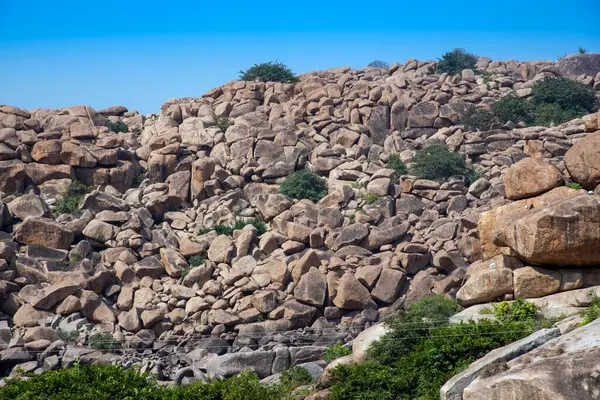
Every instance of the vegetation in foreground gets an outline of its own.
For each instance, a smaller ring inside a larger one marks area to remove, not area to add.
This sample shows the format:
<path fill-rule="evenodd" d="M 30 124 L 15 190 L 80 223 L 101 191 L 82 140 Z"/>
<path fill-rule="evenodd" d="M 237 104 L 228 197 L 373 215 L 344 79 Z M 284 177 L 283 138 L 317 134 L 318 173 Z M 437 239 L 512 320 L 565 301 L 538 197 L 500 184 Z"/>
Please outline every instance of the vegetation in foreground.
<path fill-rule="evenodd" d="M 535 305 L 521 301 L 515 305 L 500 304 L 498 314 L 503 317 L 496 321 L 484 320 L 477 322 L 450 324 L 447 319 L 458 311 L 457 303 L 435 295 L 412 304 L 409 308 L 386 321 L 391 330 L 370 348 L 370 362 L 357 365 L 341 365 L 334 370 L 334 383 L 328 400 L 358 400 L 375 399 L 382 400 L 403 399 L 438 400 L 440 387 L 450 378 L 463 370 L 471 363 L 494 349 L 520 339 L 532 333 L 540 327 L 540 322 Z"/>
<path fill-rule="evenodd" d="M 334 379 L 328 400 L 382 400 L 403 399 L 438 400 L 440 388 L 447 380 L 490 351 L 524 337 L 543 326 L 538 310 L 534 304 L 520 299 L 511 303 L 503 302 L 495 306 L 493 312 L 498 320 L 450 324 L 447 319 L 461 309 L 456 303 L 441 296 L 432 296 L 411 304 L 407 309 L 385 321 L 392 330 L 369 349 L 371 361 L 363 364 L 341 365 L 333 370 Z M 231 378 L 203 383 L 197 382 L 187 386 L 161 386 L 150 376 L 133 369 L 125 370 L 113 365 L 97 365 L 81 367 L 77 362 L 75 367 L 46 372 L 40 375 L 27 375 L 27 380 L 9 379 L 5 387 L 0 388 L 0 400 L 109 400 L 118 399 L 139 400 L 290 400 L 304 397 L 308 391 L 306 386 L 313 382 L 309 372 L 299 366 L 283 372 L 279 384 L 263 385 L 254 373 L 247 372 Z M 349 349 L 338 343 L 328 348 L 325 355 L 329 361 L 349 353 Z M 595 319 L 600 313 L 600 299 L 595 299 L 589 310 L 589 320 Z"/>
<path fill-rule="evenodd" d="M 76 363 L 75 367 L 46 372 L 40 375 L 27 375 L 28 379 L 9 379 L 5 387 L 0 388 L 0 400 L 172 400 L 291 400 L 297 387 L 312 382 L 309 372 L 300 367 L 282 373 L 282 384 L 262 385 L 255 373 L 248 372 L 223 380 L 215 380 L 205 384 L 197 382 L 187 386 L 161 386 L 149 375 L 140 373 L 134 369 L 126 369 L 113 365 L 102 365 L 80 366 Z"/>

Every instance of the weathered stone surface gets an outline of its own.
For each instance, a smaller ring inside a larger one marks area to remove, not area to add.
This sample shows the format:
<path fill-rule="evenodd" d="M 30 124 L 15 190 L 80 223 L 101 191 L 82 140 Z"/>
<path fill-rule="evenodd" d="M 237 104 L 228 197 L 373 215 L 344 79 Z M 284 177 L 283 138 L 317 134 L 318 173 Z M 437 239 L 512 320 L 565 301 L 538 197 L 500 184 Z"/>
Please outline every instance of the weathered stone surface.
<path fill-rule="evenodd" d="M 598 397 L 597 384 L 594 378 L 600 356 L 600 319 L 591 323 L 555 338 L 519 357 L 508 362 L 505 367 L 495 373 L 480 377 L 474 381 L 463 391 L 463 400 L 499 400 L 509 398 L 521 399 L 532 398 L 543 400 L 566 399 L 593 399 Z"/>
<path fill-rule="evenodd" d="M 47 247 L 62 249 L 68 249 L 73 242 L 74 236 L 72 232 L 59 223 L 46 218 L 28 217 L 20 224 L 15 232 L 15 239 L 24 244 L 36 244 L 43 245 Z"/>
<path fill-rule="evenodd" d="M 516 212 L 503 216 L 501 221 L 496 222 L 494 244 L 509 247 L 523 260 L 536 265 L 583 266 L 600 264 L 600 200 L 596 196 L 580 195 L 553 202 L 542 208 Z"/>
<path fill-rule="evenodd" d="M 0 163 L 0 191 L 7 193 L 23 192 L 25 184 L 25 179 L 26 175 L 25 170 L 25 165 L 19 160 L 2 160 Z"/>
<path fill-rule="evenodd" d="M 518 162 L 509 168 L 504 177 L 504 182 L 507 199 L 516 200 L 532 197 L 546 192 L 563 184 L 563 179 L 559 170 L 552 165 L 532 157 L 528 157 Z"/>
<path fill-rule="evenodd" d="M 358 310 L 376 308 L 376 304 L 373 300 L 367 288 L 361 284 L 355 276 L 350 273 L 346 273 L 340 279 L 337 286 L 337 293 L 333 301 L 336 306 L 343 309 Z"/>
<path fill-rule="evenodd" d="M 506 224 L 502 220 L 513 212 L 521 211 L 529 209 L 534 210 L 545 207 L 557 200 L 561 200 L 570 197 L 576 196 L 581 193 L 576 190 L 565 187 L 558 187 L 538 197 L 516 201 L 493 209 L 480 215 L 478 221 L 478 230 L 482 252 L 485 260 L 488 260 L 501 253 L 500 247 L 494 243 L 495 233 L 498 229 L 496 225 L 501 226 Z"/>
<path fill-rule="evenodd" d="M 294 291 L 294 295 L 297 300 L 316 306 L 323 306 L 326 297 L 327 283 L 325 275 L 315 268 L 311 268 L 309 272 L 303 275 L 297 285 Z"/>
<path fill-rule="evenodd" d="M 397 299 L 399 295 L 406 277 L 406 275 L 401 271 L 388 268 L 384 268 L 381 273 L 375 287 L 371 293 L 373 298 L 384 303 L 392 303 Z"/>
<path fill-rule="evenodd" d="M 232 239 L 228 236 L 224 235 L 221 235 L 213 240 L 208 250 L 208 256 L 209 260 L 216 262 L 227 262 L 231 261 L 234 251 L 234 247 Z"/>
<path fill-rule="evenodd" d="M 209 360 L 206 367 L 208 372 L 208 377 L 212 379 L 218 377 L 229 377 L 234 376 L 244 371 L 250 371 L 255 372 L 261 379 L 271 374 L 271 366 L 274 360 L 275 355 L 275 351 L 267 351 L 261 350 L 259 351 L 234 353 L 215 357 Z"/>
<path fill-rule="evenodd" d="M 525 267 L 516 269 L 513 273 L 514 279 L 514 294 L 516 298 L 532 298 L 545 296 L 557 292 L 561 285 L 562 276 L 560 272 L 536 267 Z"/>
<path fill-rule="evenodd" d="M 183 271 L 187 270 L 189 266 L 187 262 L 183 256 L 178 252 L 174 250 L 165 248 L 161 248 L 160 253 L 161 261 L 168 275 L 175 278 L 180 277 Z"/>
<path fill-rule="evenodd" d="M 81 289 L 79 285 L 66 282 L 58 283 L 44 288 L 38 292 L 34 299 L 30 302 L 33 307 L 46 310 L 53 308 L 57 303 Z"/>
<path fill-rule="evenodd" d="M 8 203 L 8 208 L 12 215 L 17 218 L 23 220 L 29 216 L 36 217 L 44 217 L 46 218 L 51 217 L 52 214 L 47 204 L 41 197 L 33 195 L 23 195 Z"/>
<path fill-rule="evenodd" d="M 600 131 L 586 136 L 573 145 L 567 152 L 564 157 L 565 166 L 571 177 L 574 181 L 580 184 L 583 188 L 591 190 L 595 188 L 600 182 Z"/>
<path fill-rule="evenodd" d="M 468 306 L 474 304 L 486 302 L 493 300 L 505 294 L 512 293 L 513 289 L 513 273 L 510 269 L 504 268 L 498 269 L 486 269 L 474 273 L 460 289 L 456 295 L 457 301 L 463 306 Z"/>
<path fill-rule="evenodd" d="M 440 400 L 463 400 L 463 391 L 467 387 L 478 377 L 483 370 L 494 364 L 501 363 L 505 363 L 534 349 L 559 336 L 561 332 L 555 328 L 553 329 L 542 329 L 525 338 L 500 348 L 493 350 L 483 357 L 473 363 L 464 371 L 456 375 L 443 385 L 440 391 Z"/>

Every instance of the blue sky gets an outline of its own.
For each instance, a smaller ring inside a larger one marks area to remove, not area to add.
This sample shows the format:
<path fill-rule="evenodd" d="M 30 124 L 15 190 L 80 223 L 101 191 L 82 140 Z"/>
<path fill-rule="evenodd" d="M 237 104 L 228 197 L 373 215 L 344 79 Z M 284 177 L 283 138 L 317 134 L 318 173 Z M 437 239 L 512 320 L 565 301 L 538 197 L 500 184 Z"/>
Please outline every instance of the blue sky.
<path fill-rule="evenodd" d="M 572 0 L 568 2 L 555 0 L 453 1 L 444 0 L 359 2 L 334 0 L 293 2 L 277 1 L 172 1 L 104 0 L 100 2 L 64 0 L 0 0 L 0 104 L 10 104 L 31 109 L 39 107 L 63 107 L 84 103 L 98 109 L 113 105 L 124 105 L 144 113 L 158 112 L 163 101 L 176 97 L 198 97 L 210 89 L 238 77 L 238 71 L 258 62 L 277 60 L 284 62 L 298 73 L 340 66 L 363 67 L 375 59 L 404 62 L 407 58 L 434 59 L 453 47 L 463 47 L 471 52 L 497 59 L 553 59 L 575 51 L 581 46 L 591 51 L 600 51 L 600 0 Z"/>

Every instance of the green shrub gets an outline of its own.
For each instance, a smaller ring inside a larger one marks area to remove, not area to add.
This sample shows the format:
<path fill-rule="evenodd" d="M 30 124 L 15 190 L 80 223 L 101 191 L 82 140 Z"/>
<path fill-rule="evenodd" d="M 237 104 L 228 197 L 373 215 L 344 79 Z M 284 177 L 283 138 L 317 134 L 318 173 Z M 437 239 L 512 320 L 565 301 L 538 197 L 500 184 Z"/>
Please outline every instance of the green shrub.
<path fill-rule="evenodd" d="M 298 170 L 287 176 L 280 186 L 280 193 L 299 200 L 306 199 L 310 200 L 316 203 L 321 199 L 326 196 L 328 192 L 327 183 L 325 179 L 314 173 L 307 170 Z"/>
<path fill-rule="evenodd" d="M 195 255 L 188 258 L 188 263 L 190 266 L 191 267 L 196 267 L 202 265 L 205 261 L 203 257 L 199 255 Z"/>
<path fill-rule="evenodd" d="M 474 55 L 467 52 L 463 49 L 458 48 L 446 53 L 438 60 L 436 72 L 439 73 L 447 73 L 453 75 L 461 73 L 463 70 L 468 69 L 475 70 L 477 61 L 477 57 Z"/>
<path fill-rule="evenodd" d="M 291 389 L 310 384 L 313 382 L 313 378 L 309 371 L 305 368 L 301 366 L 295 366 L 291 368 L 283 371 L 281 374 L 280 380 L 283 385 Z"/>
<path fill-rule="evenodd" d="M 54 204 L 54 212 L 57 214 L 61 214 L 65 213 L 79 215 L 81 212 L 80 206 L 84 197 L 92 188 L 77 181 L 72 181 L 67 189 L 61 193 L 61 198 Z"/>
<path fill-rule="evenodd" d="M 257 230 L 259 235 L 266 233 L 267 229 L 266 223 L 258 219 L 254 218 L 247 218 L 243 219 L 241 218 L 237 218 L 235 223 L 233 227 L 234 230 L 239 230 L 243 229 L 247 225 L 253 225 Z"/>
<path fill-rule="evenodd" d="M 293 83 L 299 81 L 298 77 L 291 71 L 291 69 L 281 62 L 265 62 L 267 63 L 256 64 L 247 70 L 245 71 L 240 71 L 240 80 L 245 81 L 253 81 L 258 80 L 262 82 L 270 82 Z"/>
<path fill-rule="evenodd" d="M 364 195 L 364 197 L 363 198 L 366 204 L 367 204 L 371 205 L 377 203 L 379 200 L 379 196 L 378 196 L 375 194 L 368 192 Z"/>
<path fill-rule="evenodd" d="M 207 228 L 203 228 L 199 230 L 199 234 L 204 234 L 214 230 L 217 234 L 222 235 L 232 236 L 234 231 L 243 229 L 247 225 L 252 225 L 258 230 L 258 235 L 262 235 L 267 231 L 267 227 L 266 223 L 258 219 L 254 218 L 236 218 L 234 225 L 230 225 L 218 224 Z"/>
<path fill-rule="evenodd" d="M 586 113 L 581 113 L 574 110 L 563 109 L 558 103 L 544 103 L 536 106 L 533 117 L 535 125 L 542 126 L 559 125 L 563 123 L 579 117 Z"/>
<path fill-rule="evenodd" d="M 115 122 L 108 121 L 108 126 L 110 130 L 116 133 L 123 133 L 128 131 L 129 129 L 127 125 L 123 122 L 119 120 Z"/>
<path fill-rule="evenodd" d="M 450 151 L 446 145 L 431 145 L 417 152 L 413 158 L 412 173 L 421 179 L 438 180 L 446 180 L 452 176 L 460 176 L 464 178 L 467 183 L 472 183 L 476 178 L 476 172 L 471 168 L 467 166 L 464 158 L 461 154 Z"/>
<path fill-rule="evenodd" d="M 389 68 L 389 64 L 386 62 L 378 60 L 375 60 L 368 64 L 368 67 L 379 68 Z"/>
<path fill-rule="evenodd" d="M 540 319 L 540 314 L 536 305 L 521 298 L 517 298 L 514 302 L 502 302 L 496 305 L 494 305 L 496 318 L 502 321 L 520 321 L 536 319 Z"/>
<path fill-rule="evenodd" d="M 98 332 L 91 335 L 88 339 L 88 343 L 90 347 L 101 350 L 110 351 L 114 351 L 120 347 L 118 342 L 114 338 L 111 334 Z"/>
<path fill-rule="evenodd" d="M 92 366 L 67 368 L 51 371 L 47 371 L 40 375 L 34 374 L 28 375 L 29 380 L 9 379 L 6 386 L 0 388 L 0 400 L 102 400 L 125 399 L 162 399 L 159 395 L 164 389 L 159 388 L 149 376 L 140 374 L 133 369 L 124 370 L 114 365 L 90 365 Z"/>
<path fill-rule="evenodd" d="M 398 177 L 402 175 L 407 174 L 408 170 L 406 165 L 405 164 L 398 155 L 394 154 L 393 154 L 389 156 L 385 167 L 394 170 L 396 175 Z"/>
<path fill-rule="evenodd" d="M 563 77 L 549 77 L 538 81 L 533 85 L 532 90 L 531 101 L 536 107 L 542 104 L 557 104 L 563 109 L 571 112 L 578 116 L 580 116 L 597 111 L 598 105 L 598 100 L 593 89 L 585 84 Z"/>
<path fill-rule="evenodd" d="M 59 328 L 56 332 L 58 338 L 64 342 L 68 344 L 73 344 L 77 343 L 79 336 L 79 331 L 76 330 L 66 331 Z"/>
<path fill-rule="evenodd" d="M 460 123 L 465 126 L 468 131 L 485 131 L 490 130 L 492 124 L 498 120 L 493 113 L 487 109 L 483 109 L 475 107 L 467 107 L 460 115 Z"/>
<path fill-rule="evenodd" d="M 323 360 L 329 363 L 338 358 L 346 356 L 352 354 L 352 347 L 344 346 L 340 340 L 338 342 L 325 348 L 323 355 Z"/>
<path fill-rule="evenodd" d="M 147 177 L 147 173 L 146 172 L 142 172 L 133 179 L 132 186 L 134 188 L 138 188 Z"/>
<path fill-rule="evenodd" d="M 419 300 L 397 315 L 386 320 L 390 331 L 371 346 L 368 353 L 371 361 L 360 365 L 341 365 L 333 370 L 334 379 L 329 400 L 403 399 L 438 400 L 440 388 L 447 380 L 490 351 L 531 334 L 538 327 L 536 318 L 497 321 L 485 320 L 454 324 L 448 323 L 448 318 L 460 309 L 456 303 L 439 295 Z M 516 309 L 521 310 L 525 306 L 520 306 Z"/>
<path fill-rule="evenodd" d="M 578 52 L 581 54 L 585 54 L 587 53 L 587 49 L 584 48 L 580 46 L 578 49 Z"/>
<path fill-rule="evenodd" d="M 416 344 L 433 327 L 446 323 L 451 316 L 457 313 L 460 309 L 457 303 L 442 296 L 427 296 L 409 305 L 406 310 L 401 311 L 385 320 L 384 323 L 390 328 L 390 332 L 385 335 L 386 341 L 379 341 L 374 343 L 369 350 L 370 357 L 384 365 L 388 365 L 403 356 L 407 354 L 411 346 Z M 391 341 L 404 344 L 401 346 L 389 346 L 387 341 Z"/>
<path fill-rule="evenodd" d="M 572 189 L 579 190 L 583 189 L 582 188 L 582 187 L 579 183 L 571 182 L 569 183 L 567 183 L 566 186 Z"/>
<path fill-rule="evenodd" d="M 282 385 L 262 385 L 255 373 L 244 372 L 235 377 L 203 383 L 199 381 L 187 386 L 166 386 L 158 385 L 155 379 L 134 369 L 124 369 L 115 365 L 93 365 L 82 367 L 77 365 L 72 368 L 66 368 L 53 371 L 47 371 L 41 374 L 27 374 L 28 379 L 8 379 L 6 386 L 0 388 L 0 400 L 143 400 L 290 400 L 290 389 Z"/>
<path fill-rule="evenodd" d="M 595 297 L 587 308 L 582 314 L 583 320 L 580 324 L 582 326 L 587 324 L 595 320 L 600 317 L 600 297 Z"/>
<path fill-rule="evenodd" d="M 222 116 L 220 117 L 216 117 L 216 125 L 224 134 L 230 126 L 234 124 L 234 122 L 229 118 Z"/>
<path fill-rule="evenodd" d="M 503 123 L 511 122 L 516 123 L 522 122 L 528 125 L 533 122 L 532 109 L 528 101 L 518 97 L 511 93 L 501 98 L 492 105 L 492 111 L 495 117 Z"/>

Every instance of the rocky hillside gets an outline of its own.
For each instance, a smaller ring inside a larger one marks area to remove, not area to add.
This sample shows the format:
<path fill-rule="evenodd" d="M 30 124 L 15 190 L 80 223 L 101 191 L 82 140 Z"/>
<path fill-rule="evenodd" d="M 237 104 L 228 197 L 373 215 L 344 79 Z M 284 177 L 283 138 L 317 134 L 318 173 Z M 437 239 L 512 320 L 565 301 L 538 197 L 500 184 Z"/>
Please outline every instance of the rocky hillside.
<path fill-rule="evenodd" d="M 600 200 L 580 188 L 592 190 L 600 183 L 600 121 L 596 114 L 551 127 L 495 123 L 485 131 L 463 125 L 466 110 L 486 109 L 508 93 L 528 99 L 536 82 L 548 77 L 566 76 L 600 92 L 600 54 L 571 55 L 559 61 L 494 61 L 480 57 L 476 69 L 456 75 L 436 74 L 436 62 L 412 60 L 386 68 L 338 68 L 301 75 L 297 84 L 232 81 L 197 98 L 173 99 L 162 105 L 160 114 L 142 115 L 119 106 L 98 111 L 86 106 L 28 111 L 14 106 L 0 106 L 0 310 L 0 373 L 5 376 L 18 367 L 27 371 L 48 370 L 80 362 L 113 361 L 126 366 L 139 365 L 162 380 L 180 380 L 187 376 L 230 376 L 251 367 L 263 378 L 295 365 L 321 359 L 324 345 L 351 341 L 359 332 L 412 301 L 434 293 L 457 299 L 464 306 L 517 297 L 534 298 L 600 284 L 596 267 L 600 262 Z M 436 143 L 465 155 L 476 178 L 453 177 L 441 182 L 398 173 L 388 162 L 393 154 L 410 167 L 417 152 Z M 329 192 L 317 202 L 281 195 L 280 185 L 293 171 L 304 169 L 326 178 Z M 105 354 L 89 346 L 119 347 L 119 353 Z"/>

